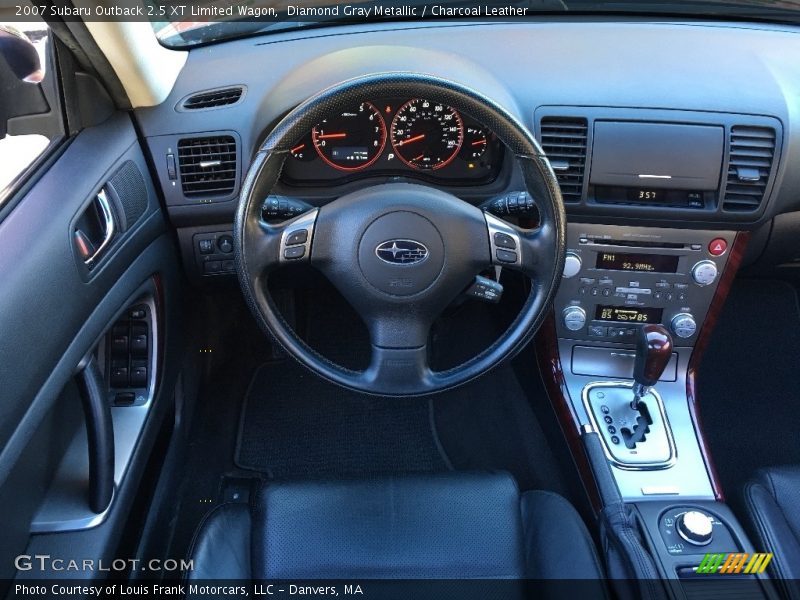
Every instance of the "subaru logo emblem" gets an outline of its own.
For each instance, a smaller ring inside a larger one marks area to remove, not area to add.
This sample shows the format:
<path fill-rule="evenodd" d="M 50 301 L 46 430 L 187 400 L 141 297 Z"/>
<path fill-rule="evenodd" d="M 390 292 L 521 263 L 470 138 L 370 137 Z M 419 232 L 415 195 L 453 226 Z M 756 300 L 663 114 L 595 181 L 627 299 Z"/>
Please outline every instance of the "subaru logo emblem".
<path fill-rule="evenodd" d="M 419 263 L 425 260 L 429 254 L 428 248 L 421 243 L 413 240 L 403 239 L 396 239 L 383 242 L 376 247 L 375 252 L 379 259 L 387 263 L 395 265 L 410 265 Z"/>

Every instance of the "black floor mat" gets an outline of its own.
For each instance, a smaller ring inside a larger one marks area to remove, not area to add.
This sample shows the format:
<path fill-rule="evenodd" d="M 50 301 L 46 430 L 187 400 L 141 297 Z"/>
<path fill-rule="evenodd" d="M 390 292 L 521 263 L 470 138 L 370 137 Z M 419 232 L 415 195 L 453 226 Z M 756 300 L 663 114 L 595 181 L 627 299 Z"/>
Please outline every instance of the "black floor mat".
<path fill-rule="evenodd" d="M 364 475 L 442 471 L 450 468 L 441 451 L 432 425 L 429 401 L 424 398 L 403 399 L 374 397 L 357 394 L 328 383 L 291 361 L 264 364 L 256 373 L 248 391 L 240 426 L 236 460 L 240 467 L 259 471 L 274 479 L 341 477 Z"/>
<path fill-rule="evenodd" d="M 726 495 L 733 497 L 740 492 L 744 483 L 757 468 L 780 464 L 800 463 L 800 444 L 797 439 L 797 401 L 800 382 L 800 315 L 796 289 L 789 284 L 777 281 L 741 280 L 734 285 L 702 361 L 698 376 L 699 406 L 705 433 Z"/>

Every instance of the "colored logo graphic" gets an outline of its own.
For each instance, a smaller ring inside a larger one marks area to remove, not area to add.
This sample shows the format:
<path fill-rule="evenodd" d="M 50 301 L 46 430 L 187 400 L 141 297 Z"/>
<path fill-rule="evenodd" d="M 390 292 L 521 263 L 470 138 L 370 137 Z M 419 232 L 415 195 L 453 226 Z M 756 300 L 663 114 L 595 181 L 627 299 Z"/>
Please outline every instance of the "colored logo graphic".
<path fill-rule="evenodd" d="M 419 242 L 412 240 L 400 239 L 386 241 L 377 246 L 375 251 L 377 256 L 383 261 L 392 264 L 397 264 L 408 265 L 417 263 L 426 259 L 429 253 L 427 248 Z"/>
<path fill-rule="evenodd" d="M 710 553 L 705 555 L 696 571 L 699 574 L 762 574 L 773 558 L 773 553 Z"/>

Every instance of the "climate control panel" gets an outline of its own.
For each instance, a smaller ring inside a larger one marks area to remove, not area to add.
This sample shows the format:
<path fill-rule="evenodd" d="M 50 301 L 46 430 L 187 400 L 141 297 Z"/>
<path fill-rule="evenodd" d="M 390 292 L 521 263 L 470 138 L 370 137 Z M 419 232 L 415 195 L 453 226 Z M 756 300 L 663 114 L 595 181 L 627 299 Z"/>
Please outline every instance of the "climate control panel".
<path fill-rule="evenodd" d="M 569 224 L 568 229 L 567 253 L 563 275 L 556 302 L 558 337 L 578 340 L 632 344 L 638 327 L 646 323 L 661 323 L 671 331 L 679 345 L 693 346 L 712 300 L 733 244 L 735 232 L 727 232 L 578 224 Z"/>

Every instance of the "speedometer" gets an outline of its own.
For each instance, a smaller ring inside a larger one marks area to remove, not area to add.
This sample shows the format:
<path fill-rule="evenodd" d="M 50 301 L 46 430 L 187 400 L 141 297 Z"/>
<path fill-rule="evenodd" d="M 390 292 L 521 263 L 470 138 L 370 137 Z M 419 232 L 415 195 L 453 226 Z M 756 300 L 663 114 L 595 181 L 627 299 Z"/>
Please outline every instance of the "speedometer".
<path fill-rule="evenodd" d="M 375 106 L 367 101 L 352 109 L 345 110 L 319 123 L 312 131 L 312 141 L 320 157 L 331 166 L 342 171 L 356 171 L 366 168 L 375 162 L 383 151 L 386 140 L 386 127 L 383 117 Z"/>
<path fill-rule="evenodd" d="M 412 168 L 424 170 L 440 169 L 450 163 L 457 155 L 462 145 L 464 137 L 464 127 L 460 115 L 452 108 L 442 104 L 422 99 L 413 99 L 401 106 L 397 111 L 391 125 L 391 139 L 394 150 L 399 159 Z"/>

